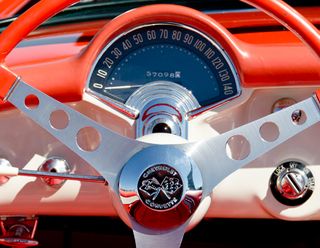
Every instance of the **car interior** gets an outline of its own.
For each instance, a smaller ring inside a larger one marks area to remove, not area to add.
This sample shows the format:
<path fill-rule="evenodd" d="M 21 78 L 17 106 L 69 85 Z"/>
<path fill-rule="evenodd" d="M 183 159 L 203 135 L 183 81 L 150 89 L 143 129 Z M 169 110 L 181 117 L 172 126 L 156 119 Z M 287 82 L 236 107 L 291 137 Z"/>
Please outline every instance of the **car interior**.
<path fill-rule="evenodd" d="M 320 5 L 317 1 L 271 0 L 180 0 L 176 1 L 158 0 L 0 0 L 0 247 L 75 247 L 200 248 L 281 247 L 300 248 L 319 247 L 318 229 L 320 217 L 320 154 L 317 142 L 320 131 Z"/>

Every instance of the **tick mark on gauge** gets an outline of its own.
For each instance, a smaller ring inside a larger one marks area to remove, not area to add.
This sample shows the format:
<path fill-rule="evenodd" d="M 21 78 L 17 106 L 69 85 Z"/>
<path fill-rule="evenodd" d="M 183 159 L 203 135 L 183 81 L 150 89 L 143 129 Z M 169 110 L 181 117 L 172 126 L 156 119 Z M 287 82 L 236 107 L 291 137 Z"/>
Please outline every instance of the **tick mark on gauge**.
<path fill-rule="evenodd" d="M 125 85 L 121 86 L 111 86 L 103 88 L 106 90 L 115 90 L 124 89 L 139 88 L 143 86 L 144 85 Z"/>

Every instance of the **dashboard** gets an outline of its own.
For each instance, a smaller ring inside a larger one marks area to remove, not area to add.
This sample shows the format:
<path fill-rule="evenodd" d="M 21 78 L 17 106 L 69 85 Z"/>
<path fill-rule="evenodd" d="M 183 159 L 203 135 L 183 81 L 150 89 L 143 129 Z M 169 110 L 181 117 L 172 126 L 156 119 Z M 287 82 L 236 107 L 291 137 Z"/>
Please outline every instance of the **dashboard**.
<path fill-rule="evenodd" d="M 155 142 L 155 136 L 158 144 L 196 142 L 222 134 L 248 123 L 291 106 L 310 97 L 320 85 L 319 63 L 318 57 L 291 33 L 283 29 L 272 19 L 257 10 L 205 13 L 183 7 L 169 6 L 164 10 L 160 4 L 129 11 L 112 20 L 101 20 L 40 27 L 19 44 L 7 58 L 6 64 L 26 82 L 62 102 L 117 134 L 146 142 Z M 318 123 L 249 163 L 244 167 L 231 174 L 218 184 L 210 194 L 212 200 L 208 202 L 203 214 L 207 218 L 249 218 L 293 220 L 320 220 L 320 210 L 318 202 L 320 195 L 318 179 L 320 175 L 318 146 L 314 134 L 320 132 Z M 45 180 L 36 177 L 19 176 L 15 177 L 1 177 L 0 194 L 0 209 L 4 216 L 26 215 L 117 216 L 112 193 L 107 190 L 105 184 L 70 180 Z M 58 159 L 69 166 L 63 173 L 100 176 L 99 172 L 58 140 L 9 104 L 0 103 L 0 162 L 9 161 L 12 166 L 27 170 L 53 172 L 44 166 L 51 159 Z M 235 149 L 232 142 L 225 145 L 228 153 L 240 157 L 246 156 L 247 148 L 242 141 Z M 319 7 L 298 9 L 315 24 L 320 24 Z M 91 133 L 85 133 L 82 142 L 89 150 L 93 144 Z M 274 131 L 271 125 L 265 129 L 265 140 L 272 139 Z M 65 117 L 57 115 L 57 127 L 64 126 Z M 303 113 L 298 111 L 294 117 L 299 121 Z M 36 105 L 35 98 L 25 105 Z M 62 167 L 54 167 L 56 173 Z M 126 199 L 136 197 L 129 194 Z M 160 186 L 158 181 L 152 185 Z"/>
<path fill-rule="evenodd" d="M 237 43 L 232 50 L 227 42 L 212 28 L 208 31 L 190 24 L 194 21 L 176 22 L 177 17 L 165 18 L 166 22 L 145 23 L 145 17 L 141 18 L 143 24 L 130 23 L 125 32 L 120 32 L 107 25 L 91 43 L 80 38 L 92 36 L 107 22 L 103 21 L 92 22 L 85 26 L 81 24 L 70 24 L 61 27 L 56 26 L 40 29 L 19 45 L 7 59 L 7 64 L 26 81 L 68 104 L 79 111 L 118 133 L 130 137 L 137 137 L 139 132 L 135 123 L 142 115 L 129 115 L 145 110 L 146 94 L 139 98 L 143 104 L 136 104 L 137 110 L 126 104 L 136 91 L 149 85 L 153 86 L 154 82 L 164 81 L 183 89 L 183 94 L 191 93 L 192 104 L 181 111 L 188 119 L 186 138 L 191 141 L 195 141 L 222 133 L 271 113 L 275 103 L 284 98 L 292 99 L 297 102 L 310 96 L 317 87 L 318 77 L 317 67 L 319 63 L 314 55 L 287 31 L 243 32 L 232 36 Z M 283 218 L 290 218 L 282 212 L 277 212 L 279 204 L 275 199 L 269 203 L 272 209 L 262 207 L 261 203 L 268 191 L 270 178 L 273 170 L 285 160 L 297 160 L 315 166 L 317 159 L 314 143 L 309 142 L 312 131 L 307 129 L 306 134 L 282 145 L 280 150 L 273 151 L 227 178 L 213 193 L 217 199 L 208 212 L 207 216 L 232 217 L 258 217 L 269 218 L 273 215 Z M 70 163 L 73 171 L 82 174 L 97 174 L 86 162 L 69 153 L 67 149 L 16 110 L 4 105 L 1 114 L 1 130 L 13 130 L 13 138 L 7 132 L 1 131 L 1 154 L 15 165 L 37 170 L 45 158 L 54 156 L 63 157 Z M 91 214 L 115 214 L 109 198 L 100 196 L 105 195 L 103 186 L 68 181 L 58 190 L 49 188 L 39 180 L 27 187 L 31 178 L 17 177 L 10 180 L 1 190 L 10 195 L 9 199 L 15 199 L 15 194 L 4 190 L 11 185 L 20 185 L 15 192 L 25 189 L 32 202 L 37 205 L 37 213 L 45 214 L 48 210 L 55 214 L 63 210 L 67 214 L 80 214 L 87 213 L 87 198 L 94 199 L 95 205 Z M 227 28 L 234 27 L 234 23 L 227 20 L 235 15 L 254 25 L 262 21 L 273 21 L 261 13 L 250 13 L 212 14 L 208 17 L 218 18 Z M 94 55 L 90 54 L 92 63 L 85 65 L 88 70 L 73 62 L 80 53 L 82 58 L 88 56 L 90 49 L 95 50 Z M 11 202 L 2 198 L 6 213 L 17 214 L 16 209 Z M 60 194 L 65 194 L 67 207 L 58 206 L 54 203 Z M 224 210 L 229 201 L 220 199 L 228 199 L 240 206 L 229 213 Z M 177 113 L 163 108 L 165 118 L 170 115 L 174 120 Z M 246 48 L 243 59 L 239 58 L 237 52 L 239 47 Z M 24 206 L 23 201 L 17 198 L 14 206 Z M 38 162 L 28 163 L 33 157 L 36 150 Z M 63 42 L 55 44 L 51 40 L 53 35 Z M 23 144 L 27 140 L 31 149 L 27 153 Z M 197 109 L 201 109 L 193 118 L 187 115 Z M 65 77 L 66 70 L 73 73 L 76 77 Z M 71 205 L 75 198 L 80 204 L 75 208 Z M 169 92 L 160 92 L 161 99 L 168 96 Z M 34 208 L 25 208 L 23 212 L 32 213 Z M 285 45 L 286 49 L 281 57 L 277 56 Z M 262 41 L 256 46 L 256 36 Z M 234 195 L 249 195 L 240 199 Z M 247 189 L 243 188 L 242 181 L 246 181 Z M 254 181 L 255 177 L 259 182 L 250 186 Z M 301 10 L 309 14 L 309 8 Z M 300 212 L 289 208 L 288 212 Z M 98 42 L 100 49 L 94 47 Z M 253 69 L 256 73 L 247 73 Z M 299 69 L 291 70 L 298 65 Z M 85 75 L 80 74 L 85 70 Z"/>

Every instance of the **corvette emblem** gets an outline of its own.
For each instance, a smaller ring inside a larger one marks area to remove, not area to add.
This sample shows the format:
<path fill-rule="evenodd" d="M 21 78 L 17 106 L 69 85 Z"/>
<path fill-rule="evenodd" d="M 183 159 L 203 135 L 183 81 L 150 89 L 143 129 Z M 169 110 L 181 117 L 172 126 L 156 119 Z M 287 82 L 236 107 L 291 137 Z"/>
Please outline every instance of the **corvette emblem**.
<path fill-rule="evenodd" d="M 165 177 L 165 179 L 160 184 L 157 179 L 153 177 L 152 179 L 149 179 L 142 181 L 142 185 L 139 189 L 143 191 L 147 194 L 152 197 L 152 200 L 155 200 L 159 195 L 161 191 L 170 201 L 172 195 L 180 188 L 182 187 L 182 185 L 179 180 L 180 179 L 175 178 L 171 178 Z"/>
<path fill-rule="evenodd" d="M 180 201 L 182 196 L 183 190 L 183 186 L 181 178 L 177 171 L 173 168 L 167 165 L 156 165 L 147 169 L 140 178 L 138 187 L 139 195 L 144 204 L 153 209 L 158 210 L 167 210 L 172 208 L 177 205 Z"/>

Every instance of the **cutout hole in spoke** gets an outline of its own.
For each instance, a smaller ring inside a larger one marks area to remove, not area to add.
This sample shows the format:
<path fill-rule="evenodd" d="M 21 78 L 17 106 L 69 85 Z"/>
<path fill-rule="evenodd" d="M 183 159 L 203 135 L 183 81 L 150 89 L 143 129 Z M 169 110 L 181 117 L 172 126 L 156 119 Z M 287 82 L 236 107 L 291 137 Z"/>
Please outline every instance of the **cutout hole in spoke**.
<path fill-rule="evenodd" d="M 250 144 L 249 142 L 244 136 L 240 135 L 234 135 L 236 136 L 232 136 L 227 142 L 226 147 L 226 152 L 229 158 L 235 160 L 242 160 L 246 158 L 250 153 Z"/>
<path fill-rule="evenodd" d="M 293 111 L 291 115 L 292 122 L 297 125 L 301 125 L 305 123 L 307 119 L 307 117 L 304 111 L 299 109 L 294 111 Z"/>
<path fill-rule="evenodd" d="M 27 108 L 31 110 L 38 108 L 39 104 L 40 104 L 40 100 L 39 99 L 36 95 L 31 94 L 29 95 L 25 98 L 25 103 L 24 101 L 26 108 Z"/>
<path fill-rule="evenodd" d="M 259 131 L 260 133 L 261 138 L 265 141 L 270 142 L 276 141 L 278 138 L 280 134 L 278 126 L 274 123 L 272 122 L 266 122 L 261 126 Z"/>
<path fill-rule="evenodd" d="M 53 112 L 52 112 L 50 116 L 50 122 L 51 126 L 55 129 L 61 130 L 66 128 L 68 126 L 69 122 L 69 115 L 63 110 L 57 110 Z"/>
<path fill-rule="evenodd" d="M 85 127 L 81 129 L 78 131 L 76 139 L 78 147 L 81 149 L 85 151 L 91 152 L 94 151 L 100 146 L 101 142 L 101 136 L 99 131 L 92 127 Z"/>

